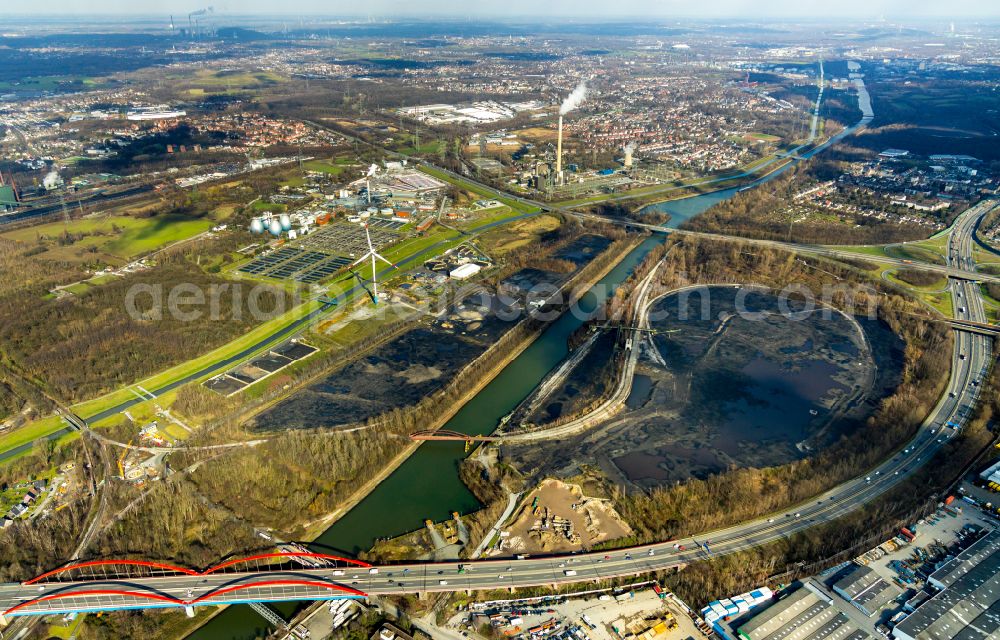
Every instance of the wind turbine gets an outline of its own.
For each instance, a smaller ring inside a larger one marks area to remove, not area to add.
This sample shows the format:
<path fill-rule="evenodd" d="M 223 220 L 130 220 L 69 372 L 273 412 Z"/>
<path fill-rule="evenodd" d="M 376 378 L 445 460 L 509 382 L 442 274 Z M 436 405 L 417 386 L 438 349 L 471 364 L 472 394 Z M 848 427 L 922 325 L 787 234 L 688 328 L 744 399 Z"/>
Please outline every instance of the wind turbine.
<path fill-rule="evenodd" d="M 372 270 L 372 289 L 371 296 L 374 304 L 378 305 L 377 275 L 376 266 L 376 258 L 388 264 L 395 269 L 399 267 L 376 252 L 373 247 L 367 223 L 364 225 L 368 247 L 368 252 L 350 266 L 353 267 L 370 258 Z"/>

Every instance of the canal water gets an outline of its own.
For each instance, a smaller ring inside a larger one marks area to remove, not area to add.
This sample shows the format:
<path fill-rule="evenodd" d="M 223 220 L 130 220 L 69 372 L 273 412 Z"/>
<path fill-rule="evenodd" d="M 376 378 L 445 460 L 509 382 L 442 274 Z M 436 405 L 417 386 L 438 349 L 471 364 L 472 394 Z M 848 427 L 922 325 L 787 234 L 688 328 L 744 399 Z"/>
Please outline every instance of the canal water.
<path fill-rule="evenodd" d="M 370 548 L 377 538 L 393 537 L 418 528 L 424 519 L 443 520 L 453 511 L 468 512 L 478 507 L 478 502 L 459 478 L 457 468 L 465 453 L 462 443 L 426 442 L 386 480 L 317 539 L 316 544 L 351 553 Z M 471 434 L 485 434 L 495 429 L 500 420 L 517 406 L 567 354 L 567 337 L 583 323 L 576 315 L 567 313 L 547 328 L 541 336 L 470 401 L 445 425 L 445 429 Z M 250 640 L 262 636 L 269 628 L 266 622 L 246 604 L 227 608 L 185 640 Z M 643 210 L 666 211 L 671 217 L 664 227 L 676 228 L 685 221 L 744 190 L 775 178 L 799 161 L 794 161 L 747 185 L 651 205 Z M 608 289 L 624 281 L 649 251 L 664 241 L 663 236 L 652 236 L 635 249 L 599 282 Z M 855 131 L 859 126 L 852 126 L 801 156 L 810 157 Z M 302 605 L 298 602 L 270 605 L 287 618 Z M 588 311 L 596 305 L 593 298 L 581 302 L 580 307 Z M 870 121 L 869 107 L 861 124 Z"/>
<path fill-rule="evenodd" d="M 363 500 L 316 539 L 316 545 L 353 554 L 370 548 L 377 539 L 396 536 L 417 529 L 427 518 L 437 521 L 449 518 L 452 511 L 463 513 L 475 510 L 480 504 L 458 477 L 458 464 L 465 456 L 463 443 L 425 442 L 415 453 Z M 493 431 L 501 419 L 517 406 L 567 354 L 567 339 L 584 321 L 568 312 L 547 328 L 540 337 L 471 400 L 443 428 L 469 434 L 484 434 Z M 265 634 L 270 626 L 247 605 L 230 606 L 186 639 L 191 640 L 251 640 Z M 733 196 L 740 189 L 732 188 L 652 205 L 644 209 L 663 211 L 672 216 L 665 226 L 674 229 L 688 219 Z M 664 236 L 653 236 L 642 243 L 600 281 L 607 291 L 623 282 L 651 249 L 664 241 Z M 300 607 L 300 602 L 270 605 L 287 618 Z M 581 301 L 580 308 L 589 312 L 596 304 L 592 297 Z M 783 172 L 790 164 L 752 184 L 769 180 Z"/>
<path fill-rule="evenodd" d="M 454 511 L 465 513 L 477 509 L 480 505 L 458 476 L 458 465 L 465 457 L 464 444 L 455 442 L 426 442 L 363 500 L 324 532 L 316 541 L 316 545 L 353 554 L 370 548 L 377 539 L 399 535 L 420 527 L 425 519 L 444 520 Z M 584 322 L 582 313 L 565 313 L 548 327 L 531 345 L 471 400 L 442 428 L 469 434 L 485 434 L 494 430 L 502 419 L 533 391 L 543 378 L 568 355 L 567 339 Z M 241 605 L 228 608 L 190 636 L 188 640 L 250 640 L 266 630 L 266 622 L 248 606 Z M 664 235 L 649 237 L 632 251 L 598 283 L 597 290 L 610 292 L 627 278 L 650 250 L 664 242 Z M 596 306 L 596 296 L 591 292 L 580 301 L 579 308 L 589 314 Z M 297 607 L 296 603 L 274 607 L 287 616 Z"/>

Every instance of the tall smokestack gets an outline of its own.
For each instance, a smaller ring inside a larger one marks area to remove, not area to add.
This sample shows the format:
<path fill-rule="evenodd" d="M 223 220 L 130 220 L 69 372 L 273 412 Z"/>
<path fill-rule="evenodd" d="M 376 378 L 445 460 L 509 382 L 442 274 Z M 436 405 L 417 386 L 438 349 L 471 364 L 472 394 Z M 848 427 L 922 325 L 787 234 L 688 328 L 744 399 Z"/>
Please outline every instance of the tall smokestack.
<path fill-rule="evenodd" d="M 632 144 L 630 144 L 625 147 L 624 154 L 624 161 L 623 163 L 625 168 L 632 168 L 633 164 L 633 155 L 634 149 Z"/>
<path fill-rule="evenodd" d="M 566 98 L 561 105 L 559 111 L 559 117 L 557 147 L 557 161 L 556 174 L 557 178 L 561 185 L 563 176 L 562 169 L 562 147 L 563 125 L 563 116 L 578 107 L 584 100 L 586 96 L 587 90 L 585 82 L 581 82 L 577 86 Z"/>
<path fill-rule="evenodd" d="M 563 115 L 560 113 L 558 123 L 557 151 L 556 168 L 556 177 L 561 183 L 562 173 L 562 151 L 563 129 Z"/>

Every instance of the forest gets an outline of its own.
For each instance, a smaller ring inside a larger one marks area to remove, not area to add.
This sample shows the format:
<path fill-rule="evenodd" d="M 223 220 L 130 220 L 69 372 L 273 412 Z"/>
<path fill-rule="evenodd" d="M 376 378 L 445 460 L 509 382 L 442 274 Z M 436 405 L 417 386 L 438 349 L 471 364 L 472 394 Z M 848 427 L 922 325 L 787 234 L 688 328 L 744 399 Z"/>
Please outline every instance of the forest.
<path fill-rule="evenodd" d="M 161 286 L 165 303 L 172 286 L 187 282 L 205 292 L 228 281 L 208 274 L 181 255 L 153 270 L 130 274 L 76 296 L 46 300 L 36 299 L 25 305 L 26 293 L 22 291 L 0 293 L 0 348 L 5 360 L 15 362 L 25 375 L 44 381 L 50 392 L 69 402 L 86 399 L 137 380 L 222 345 L 252 328 L 256 322 L 249 308 L 247 296 L 227 296 L 222 299 L 217 320 L 186 321 L 164 310 L 160 319 L 131 317 L 125 303 L 130 288 L 136 285 Z M 265 289 L 261 299 L 261 309 L 272 310 L 284 294 L 275 289 Z M 136 304 L 142 311 L 151 303 L 151 296 L 136 297 Z"/>

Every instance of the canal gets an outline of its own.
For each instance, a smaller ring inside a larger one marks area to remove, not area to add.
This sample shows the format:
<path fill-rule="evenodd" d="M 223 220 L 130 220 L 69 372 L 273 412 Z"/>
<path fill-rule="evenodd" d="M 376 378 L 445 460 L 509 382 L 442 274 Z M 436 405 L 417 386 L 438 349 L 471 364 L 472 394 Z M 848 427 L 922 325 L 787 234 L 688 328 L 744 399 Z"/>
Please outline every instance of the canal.
<path fill-rule="evenodd" d="M 479 503 L 458 477 L 458 464 L 465 456 L 463 443 L 427 442 L 363 500 L 317 538 L 317 545 L 352 553 L 370 548 L 376 539 L 397 536 L 420 527 L 424 519 L 445 520 L 453 510 L 463 513 L 477 509 Z M 494 430 L 501 419 L 517 406 L 567 354 L 567 337 L 584 322 L 580 315 L 567 313 L 550 325 L 542 335 L 457 413 L 443 428 L 469 434 L 485 434 Z M 872 121 L 870 100 L 862 82 L 857 88 L 864 118 L 856 125 L 846 128 L 822 144 L 793 157 L 793 161 L 746 185 L 650 205 L 645 209 L 665 212 L 671 216 L 665 227 L 676 228 L 684 222 L 741 191 L 773 179 L 804 158 L 812 157 Z M 230 606 L 192 634 L 185 640 L 251 640 L 267 633 L 270 625 L 247 605 Z M 611 291 L 627 278 L 650 250 L 665 240 L 660 235 L 647 238 L 599 282 L 598 290 Z M 270 605 L 287 619 L 304 604 L 295 602 Z M 597 305 L 592 295 L 580 303 L 581 310 L 590 311 Z"/>
<path fill-rule="evenodd" d="M 452 511 L 467 513 L 479 507 L 478 501 L 459 478 L 458 465 L 465 455 L 463 442 L 426 442 L 392 474 L 364 499 L 317 538 L 317 545 L 353 554 L 370 548 L 377 539 L 397 536 L 420 527 L 425 519 L 437 521 L 449 518 Z M 469 434 L 485 434 L 494 430 L 501 419 L 517 406 L 567 354 L 567 337 L 584 322 L 578 314 L 566 313 L 553 323 L 532 344 L 456 414 L 443 428 Z M 186 640 L 251 640 L 265 634 L 271 627 L 247 605 L 230 606 L 191 635 Z M 648 208 L 670 213 L 671 218 L 665 227 L 675 228 L 688 219 L 733 196 L 739 189 L 733 188 L 652 205 Z M 647 239 L 631 252 L 599 282 L 600 290 L 611 291 L 628 277 L 646 254 L 665 239 L 658 235 Z M 280 603 L 269 605 L 288 619 L 303 603 Z M 580 302 L 580 309 L 590 312 L 595 306 L 596 300 L 590 295 Z M 786 169 L 787 165 L 758 182 L 772 178 Z"/>
<path fill-rule="evenodd" d="M 452 511 L 469 512 L 479 508 L 479 503 L 459 478 L 458 465 L 465 455 L 463 442 L 426 442 L 395 471 L 363 500 L 324 532 L 316 541 L 317 545 L 354 554 L 369 549 L 377 539 L 399 535 L 420 527 L 425 519 L 442 520 L 449 518 Z M 565 313 L 548 327 L 540 336 L 444 425 L 444 429 L 471 434 L 485 434 L 493 431 L 503 417 L 514 409 L 568 353 L 567 339 L 584 321 L 584 314 Z M 190 636 L 188 640 L 249 640 L 266 631 L 266 622 L 247 605 L 228 608 Z M 658 235 L 646 239 L 600 280 L 594 290 L 611 292 L 627 278 L 650 250 L 664 241 L 664 236 Z M 598 302 L 594 293 L 589 293 L 578 305 L 586 313 L 593 311 Z M 288 617 L 300 604 L 290 603 L 273 607 Z"/>

